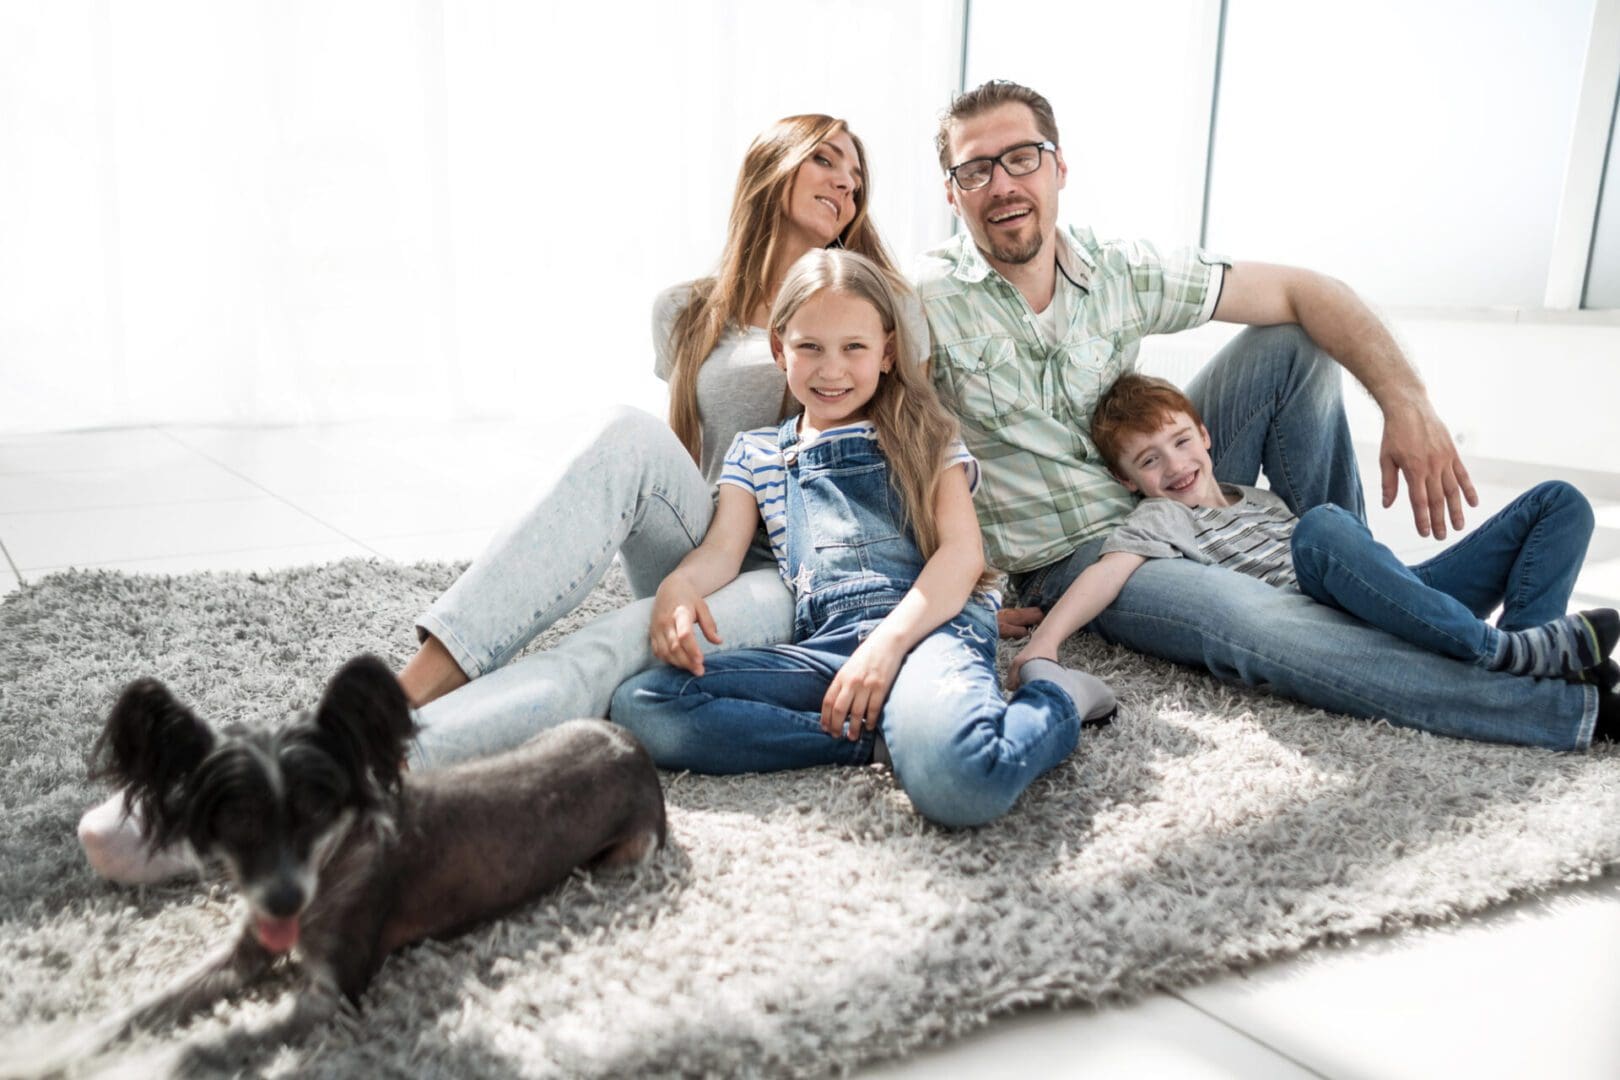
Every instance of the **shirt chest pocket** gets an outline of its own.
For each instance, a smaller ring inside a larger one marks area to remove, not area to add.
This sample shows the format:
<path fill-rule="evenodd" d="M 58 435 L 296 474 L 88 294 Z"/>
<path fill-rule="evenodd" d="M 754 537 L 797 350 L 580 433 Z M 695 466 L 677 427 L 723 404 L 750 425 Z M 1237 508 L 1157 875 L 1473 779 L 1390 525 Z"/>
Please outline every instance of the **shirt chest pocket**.
<path fill-rule="evenodd" d="M 1051 372 L 1055 389 L 1054 404 L 1068 413 L 1068 418 L 1075 427 L 1089 431 L 1093 412 L 1100 397 L 1126 369 L 1125 357 L 1109 337 L 1097 336 L 1076 344 L 1060 346 L 1053 355 Z"/>
<path fill-rule="evenodd" d="M 947 375 L 951 392 L 961 413 L 972 418 L 1007 418 L 1026 412 L 1031 408 L 1036 391 L 1018 359 L 1015 343 L 1010 338 L 989 337 L 969 340 L 946 348 L 948 358 Z"/>

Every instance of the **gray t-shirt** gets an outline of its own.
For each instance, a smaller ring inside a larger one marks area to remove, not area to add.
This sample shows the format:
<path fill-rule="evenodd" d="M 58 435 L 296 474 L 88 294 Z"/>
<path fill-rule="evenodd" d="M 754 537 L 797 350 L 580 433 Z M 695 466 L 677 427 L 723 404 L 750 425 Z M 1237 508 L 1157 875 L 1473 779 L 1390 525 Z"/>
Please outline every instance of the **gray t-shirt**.
<path fill-rule="evenodd" d="M 1227 507 L 1190 507 L 1166 498 L 1143 499 L 1103 543 L 1101 554 L 1121 551 L 1149 558 L 1184 557 L 1203 564 L 1223 566 L 1286 589 L 1298 587 L 1291 555 L 1291 539 L 1298 520 L 1279 497 L 1269 491 L 1243 486 L 1222 484 L 1223 493 L 1237 501 Z"/>
<path fill-rule="evenodd" d="M 760 327 L 729 328 L 699 370 L 696 389 L 702 436 L 701 469 L 711 486 L 718 481 L 726 453 L 737 433 L 773 425 L 785 418 L 784 401 L 796 412 L 798 406 L 786 397 L 786 379 L 771 355 L 768 331 Z M 672 374 L 675 350 L 671 332 L 677 316 L 690 300 L 693 285 L 689 281 L 662 291 L 653 304 L 653 338 L 655 350 L 655 375 L 667 382 Z M 914 351 L 913 361 L 925 362 L 931 349 L 928 328 L 920 303 L 909 293 L 902 297 L 902 317 Z"/>

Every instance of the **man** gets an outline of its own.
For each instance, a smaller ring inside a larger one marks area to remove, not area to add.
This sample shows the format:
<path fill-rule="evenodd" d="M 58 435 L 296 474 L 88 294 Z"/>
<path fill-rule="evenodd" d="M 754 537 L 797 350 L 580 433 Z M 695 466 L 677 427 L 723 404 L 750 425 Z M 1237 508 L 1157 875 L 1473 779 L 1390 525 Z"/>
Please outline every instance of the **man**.
<path fill-rule="evenodd" d="M 1092 406 L 1117 375 L 1134 368 L 1141 337 L 1186 329 L 1212 319 L 1250 325 L 1186 387 L 1210 427 L 1215 474 L 1222 482 L 1254 485 L 1263 466 L 1271 487 L 1297 512 L 1328 501 L 1364 517 L 1361 488 L 1339 391 L 1339 364 L 1367 387 L 1385 417 L 1381 461 L 1384 506 L 1391 505 L 1404 476 L 1418 532 L 1440 538 L 1464 524 L 1463 502 L 1478 505 L 1468 474 L 1415 373 L 1376 316 L 1343 284 L 1308 270 L 1227 260 L 1193 249 L 1162 256 L 1148 244 L 1099 244 L 1088 230 L 1056 227 L 1058 199 L 1068 173 L 1050 105 L 1038 93 L 1013 83 L 992 81 L 957 98 L 943 119 L 937 139 L 948 201 L 968 230 L 923 257 L 916 279 L 933 336 L 932 372 L 941 394 L 962 420 L 964 439 L 983 467 L 978 506 L 990 563 L 1010 572 L 1015 604 L 1049 606 L 1097 556 L 1104 538 L 1133 505 L 1130 494 L 1109 475 L 1088 435 Z M 1497 674 L 1418 649 L 1305 598 L 1230 572 L 1184 560 L 1157 560 L 1141 569 L 1091 627 L 1108 640 L 1325 708 L 1455 736 L 1567 750 L 1587 749 L 1600 711 L 1597 686 Z M 1003 611 L 1003 636 L 1022 637 L 1041 614 L 1029 606 Z M 1616 708 L 1616 694 L 1602 693 L 1604 720 Z"/>

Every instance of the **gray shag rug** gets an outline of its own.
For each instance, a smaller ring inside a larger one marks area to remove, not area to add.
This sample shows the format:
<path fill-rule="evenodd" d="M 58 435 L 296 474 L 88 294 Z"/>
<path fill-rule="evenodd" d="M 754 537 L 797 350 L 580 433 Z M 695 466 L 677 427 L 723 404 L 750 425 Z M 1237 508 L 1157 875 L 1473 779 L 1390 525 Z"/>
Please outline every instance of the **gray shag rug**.
<path fill-rule="evenodd" d="M 1122 717 L 1030 790 L 1005 820 L 977 831 L 947 831 L 918 820 L 888 774 L 877 767 L 730 778 L 665 775 L 672 843 L 652 863 L 626 876 L 577 877 L 522 912 L 449 942 L 421 944 L 389 959 L 359 1014 L 252 1062 L 255 1075 L 610 1076 L 653 1074 L 813 1075 L 837 1072 L 953 1038 L 1017 1008 L 1117 1001 L 1358 934 L 1456 918 L 1519 895 L 1595 876 L 1620 861 L 1620 754 L 1571 755 L 1458 742 L 1317 712 L 1081 637 L 1068 643 L 1065 659 L 1107 677 L 1122 699 Z M 413 649 L 412 617 L 453 580 L 458 567 L 353 561 L 276 573 L 160 577 L 73 571 L 22 589 L 0 605 L 0 1033 L 108 1012 L 173 980 L 234 929 L 235 912 L 226 887 L 193 883 L 129 891 L 102 883 L 85 867 L 74 836 L 78 814 L 105 794 L 85 779 L 85 755 L 118 688 L 135 675 L 155 674 L 208 719 L 271 723 L 313 702 L 326 678 L 350 654 L 372 650 L 397 667 Z M 203 1037 L 266 1012 L 291 983 L 282 976 L 178 1030 L 143 1038 L 153 1045 Z M 538 645 L 626 595 L 616 574 Z"/>

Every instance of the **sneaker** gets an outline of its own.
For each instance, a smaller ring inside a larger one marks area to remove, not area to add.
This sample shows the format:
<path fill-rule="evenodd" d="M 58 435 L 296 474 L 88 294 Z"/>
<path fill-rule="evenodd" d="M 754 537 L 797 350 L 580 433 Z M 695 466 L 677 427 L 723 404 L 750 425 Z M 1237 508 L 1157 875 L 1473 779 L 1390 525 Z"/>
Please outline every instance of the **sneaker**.
<path fill-rule="evenodd" d="M 180 842 L 153 850 L 141 834 L 139 811 L 132 807 L 126 812 L 123 793 L 120 792 L 87 811 L 79 822 L 78 835 L 90 866 L 97 874 L 115 883 L 129 885 L 154 884 L 197 872 L 198 866 L 187 843 Z"/>

